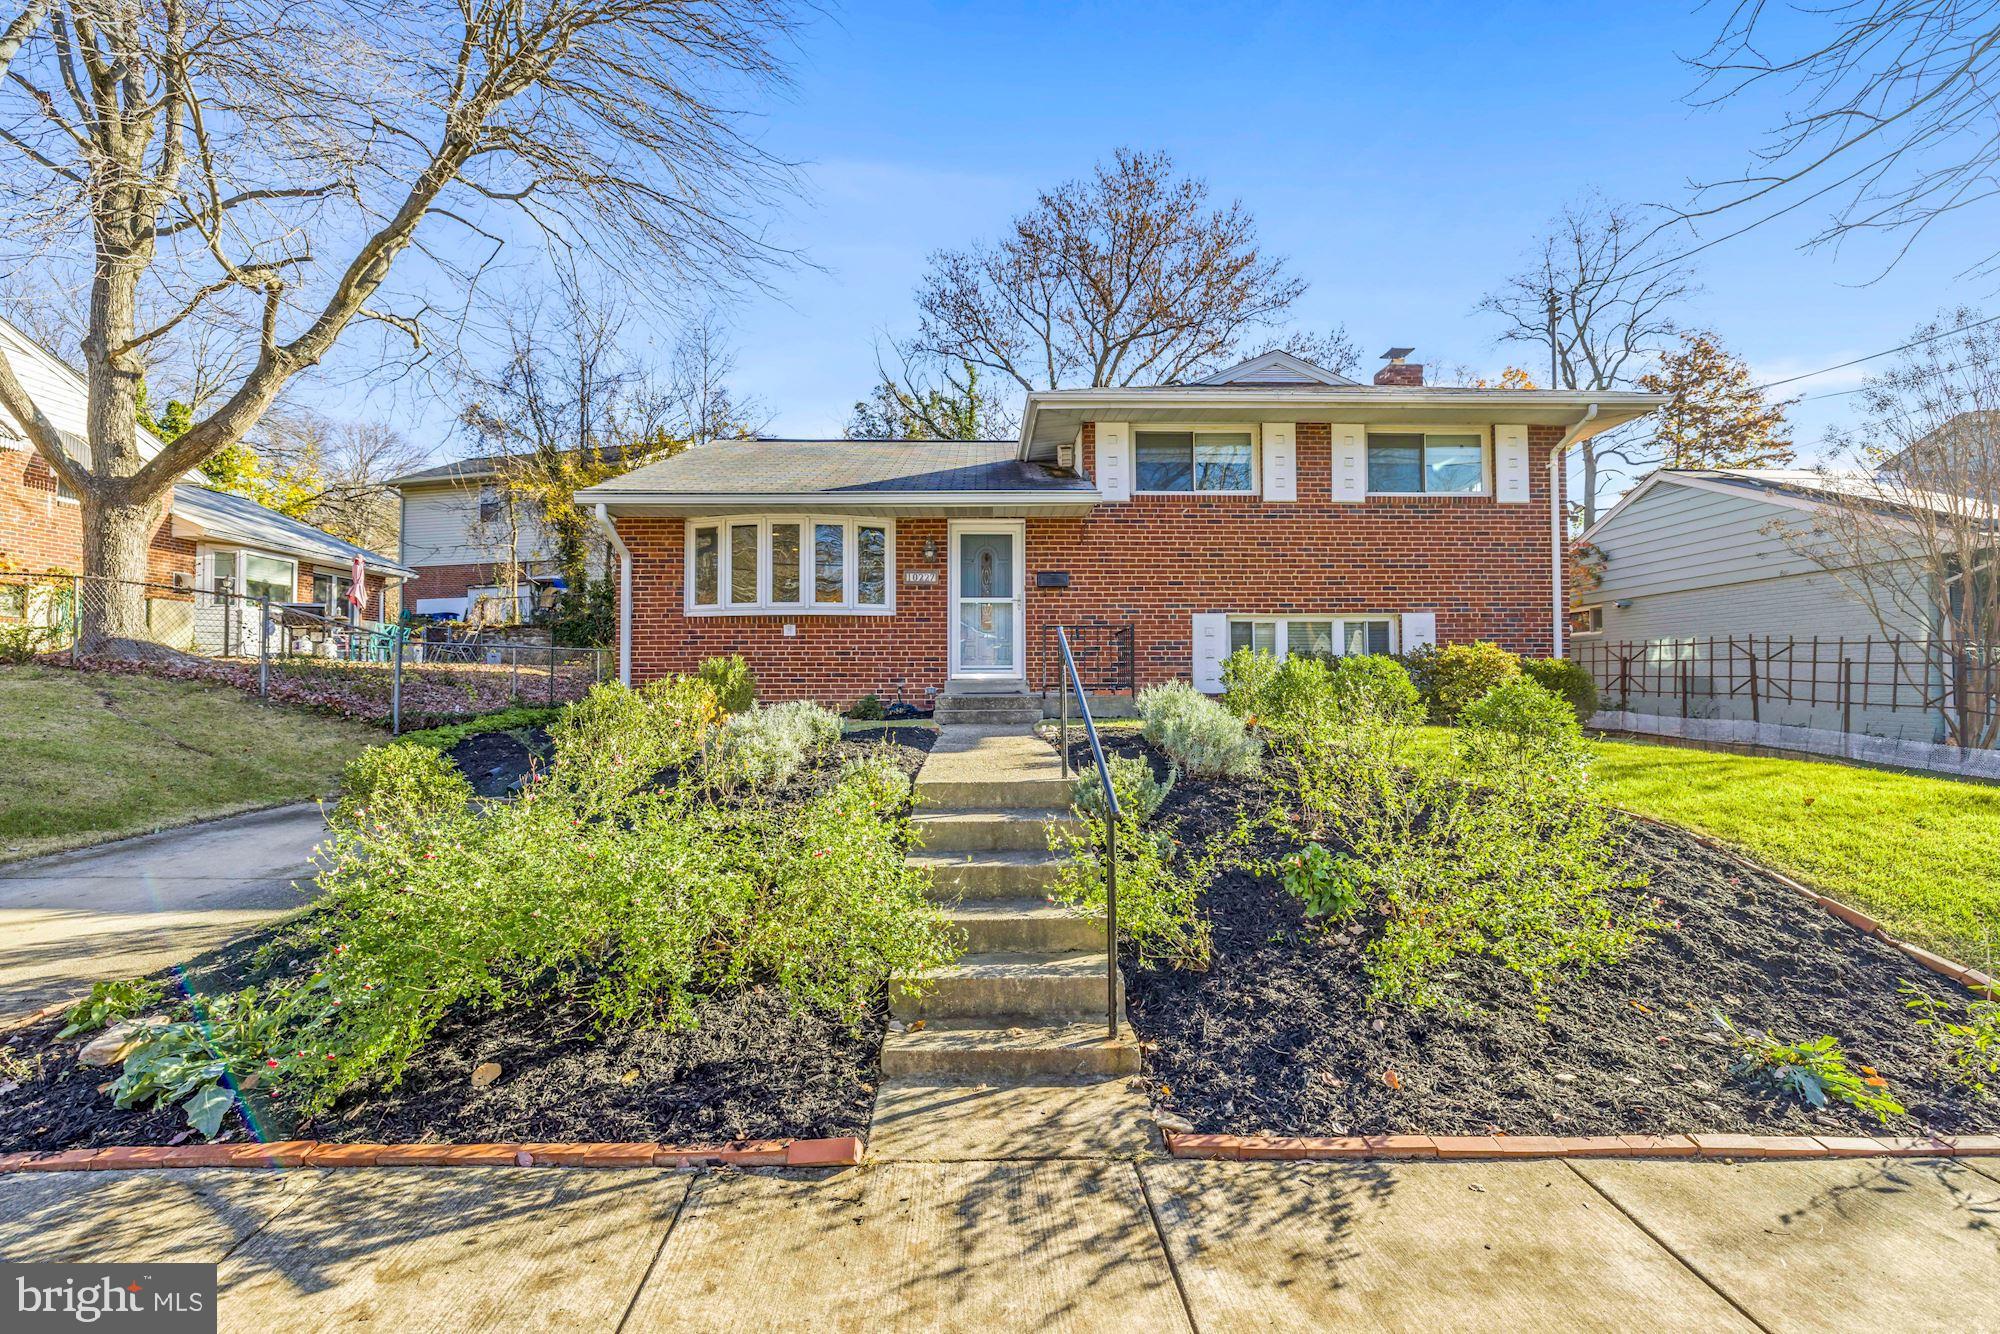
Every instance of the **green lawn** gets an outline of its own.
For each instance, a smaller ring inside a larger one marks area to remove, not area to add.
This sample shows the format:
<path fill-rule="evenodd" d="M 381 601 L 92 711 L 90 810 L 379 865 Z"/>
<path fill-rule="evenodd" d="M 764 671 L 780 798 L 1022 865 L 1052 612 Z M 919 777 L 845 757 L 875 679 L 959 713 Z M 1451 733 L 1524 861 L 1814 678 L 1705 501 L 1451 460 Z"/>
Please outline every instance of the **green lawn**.
<path fill-rule="evenodd" d="M 1825 763 L 1718 753 L 1667 745 L 1601 742 L 1593 773 L 1607 799 L 1618 806 L 1698 830 L 1875 917 L 1896 935 L 1940 951 L 1974 968 L 1989 968 L 2000 949 L 2000 787 Z"/>
<path fill-rule="evenodd" d="M 344 763 L 366 747 L 386 739 L 380 729 L 259 703 L 231 687 L 34 667 L 0 667 L 0 863 L 230 812 L 320 796 L 335 789 Z"/>

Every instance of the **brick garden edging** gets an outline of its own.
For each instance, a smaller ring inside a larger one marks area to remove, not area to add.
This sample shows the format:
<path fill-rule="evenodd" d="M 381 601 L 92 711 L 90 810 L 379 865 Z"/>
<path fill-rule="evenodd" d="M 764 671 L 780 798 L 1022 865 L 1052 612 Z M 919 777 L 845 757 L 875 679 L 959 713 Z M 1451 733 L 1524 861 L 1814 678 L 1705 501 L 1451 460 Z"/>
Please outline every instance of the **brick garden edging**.
<path fill-rule="evenodd" d="M 2000 1157 L 2000 1134 L 1939 1137 L 1791 1136 L 1718 1134 L 1557 1137 L 1543 1136 L 1454 1136 L 1398 1135 L 1326 1137 L 1203 1134 L 1168 1130 L 1164 1134 L 1169 1151 L 1175 1158 L 1244 1161 L 1291 1161 L 1352 1159 L 1505 1160 L 1587 1158 L 1748 1160 L 1853 1158 L 1860 1157 Z"/>
<path fill-rule="evenodd" d="M 856 1136 L 813 1139 L 734 1141 L 716 1146 L 679 1147 L 646 1142 L 566 1143 L 416 1144 L 392 1145 L 335 1143 L 305 1140 L 168 1146 L 124 1146 L 0 1155 L 0 1172 L 216 1168 L 335 1168 L 405 1166 L 551 1166 L 589 1168 L 673 1167 L 840 1167 L 860 1165 L 864 1146 Z"/>

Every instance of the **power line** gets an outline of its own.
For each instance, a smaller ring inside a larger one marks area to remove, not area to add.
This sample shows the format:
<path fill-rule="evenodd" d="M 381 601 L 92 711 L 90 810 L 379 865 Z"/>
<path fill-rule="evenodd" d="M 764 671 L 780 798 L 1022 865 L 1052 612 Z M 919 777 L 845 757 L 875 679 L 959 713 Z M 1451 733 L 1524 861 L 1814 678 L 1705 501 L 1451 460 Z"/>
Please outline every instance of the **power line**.
<path fill-rule="evenodd" d="M 1765 390 L 1807 379 L 1881 358 L 1985 325 L 2000 322 L 1999 314 L 1920 338 L 1886 350 L 1856 358 L 1821 369 L 1775 380 L 1754 387 L 1758 390 Z"/>

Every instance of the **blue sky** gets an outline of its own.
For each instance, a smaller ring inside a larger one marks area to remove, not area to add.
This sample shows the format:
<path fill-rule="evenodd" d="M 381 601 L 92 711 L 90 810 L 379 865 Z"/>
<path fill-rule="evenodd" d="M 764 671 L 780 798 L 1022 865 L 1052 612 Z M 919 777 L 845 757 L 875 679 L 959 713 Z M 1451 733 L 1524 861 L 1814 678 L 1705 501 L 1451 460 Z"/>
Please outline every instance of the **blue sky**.
<path fill-rule="evenodd" d="M 1491 370 L 1531 355 L 1496 346 L 1497 327 L 1471 308 L 1515 264 L 1560 204 L 1591 188 L 1630 202 L 1682 202 L 1688 179 L 1732 175 L 1776 112 L 1768 101 L 1698 111 L 1683 102 L 1694 78 L 1678 57 L 1703 47 L 1720 13 L 1681 5 L 1427 4 L 959 4 L 851 2 L 812 24 L 801 36 L 794 89 L 765 109 L 757 131 L 768 148 L 803 164 L 807 195 L 775 220 L 774 234 L 819 265 L 773 274 L 773 290 L 724 309 L 739 351 L 738 387 L 766 405 L 774 433 L 835 435 L 872 378 L 874 340 L 911 327 L 911 291 L 930 251 L 993 235 L 1043 187 L 1083 172 L 1118 145 L 1167 150 L 1223 198 L 1238 198 L 1256 215 L 1265 244 L 1311 284 L 1295 315 L 1309 329 L 1344 323 L 1370 356 L 1394 342 L 1417 346 L 1419 358 Z M 1976 253 L 1970 225 L 1935 234 L 1879 282 L 1880 248 L 1800 253 L 1814 215 L 1804 212 L 1707 251 L 1689 319 L 1712 326 L 1766 378 L 1791 375 L 1891 346 L 1943 306 L 1988 296 L 1954 277 Z M 1852 409 L 1846 396 L 1803 403 L 1793 418 L 1806 452 Z M 1821 396 L 1856 385 L 1860 368 L 1788 389 Z M 439 419 L 393 409 L 419 437 L 436 438 Z"/>

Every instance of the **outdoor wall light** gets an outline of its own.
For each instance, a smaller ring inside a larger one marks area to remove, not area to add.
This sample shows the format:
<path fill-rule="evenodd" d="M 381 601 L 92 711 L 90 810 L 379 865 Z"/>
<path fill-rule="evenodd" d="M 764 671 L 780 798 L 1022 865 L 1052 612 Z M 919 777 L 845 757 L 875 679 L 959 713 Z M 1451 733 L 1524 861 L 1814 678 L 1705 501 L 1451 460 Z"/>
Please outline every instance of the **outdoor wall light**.
<path fill-rule="evenodd" d="M 1614 602 L 1614 606 L 1618 609 L 1623 610 L 1630 609 L 1632 603 L 1630 599 L 1622 599 Z"/>
<path fill-rule="evenodd" d="M 926 561 L 934 562 L 937 558 L 937 541 L 933 538 L 926 538 L 923 545 L 923 554 Z"/>

